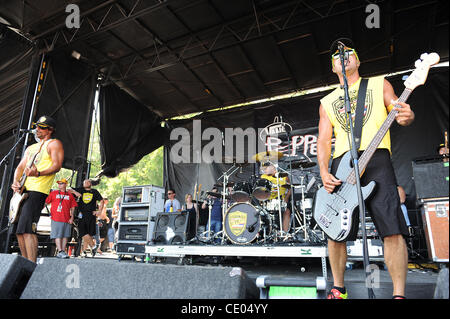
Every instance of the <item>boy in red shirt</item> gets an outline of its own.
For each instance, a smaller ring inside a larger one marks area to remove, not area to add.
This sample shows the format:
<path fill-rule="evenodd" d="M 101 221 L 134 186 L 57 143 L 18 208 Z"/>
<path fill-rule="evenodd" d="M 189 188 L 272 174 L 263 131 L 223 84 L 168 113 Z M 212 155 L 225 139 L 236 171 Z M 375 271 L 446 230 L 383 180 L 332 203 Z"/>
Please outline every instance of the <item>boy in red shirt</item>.
<path fill-rule="evenodd" d="M 55 239 L 56 246 L 58 250 L 57 258 L 69 258 L 65 251 L 68 240 L 71 236 L 72 226 L 74 218 L 74 209 L 77 205 L 75 198 L 66 189 L 68 181 L 64 178 L 56 182 L 58 183 L 58 190 L 51 191 L 46 200 L 46 204 L 51 204 L 51 239 Z"/>

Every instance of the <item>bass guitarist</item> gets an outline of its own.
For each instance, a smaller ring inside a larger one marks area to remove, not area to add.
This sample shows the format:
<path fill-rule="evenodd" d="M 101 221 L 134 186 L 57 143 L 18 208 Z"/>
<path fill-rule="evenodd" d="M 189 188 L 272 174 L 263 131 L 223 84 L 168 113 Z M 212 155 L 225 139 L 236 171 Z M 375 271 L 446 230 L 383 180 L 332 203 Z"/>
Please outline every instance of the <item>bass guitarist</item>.
<path fill-rule="evenodd" d="M 391 150 L 389 131 L 378 147 L 361 178 L 361 185 L 364 186 L 371 181 L 376 181 L 376 188 L 372 196 L 367 202 L 367 209 L 371 216 L 378 232 L 384 242 L 384 258 L 393 283 L 393 298 L 403 299 L 405 294 L 405 287 L 407 270 L 408 256 L 406 243 L 403 237 L 408 235 L 408 230 L 400 208 L 395 175 L 391 160 Z M 343 154 L 349 150 L 351 145 L 344 103 L 343 76 L 338 47 L 339 42 L 345 45 L 345 69 L 349 87 L 349 93 L 352 109 L 354 113 L 361 78 L 358 71 L 360 63 L 355 47 L 350 39 L 341 38 L 334 41 L 330 49 L 331 56 L 332 70 L 338 77 L 341 86 L 323 98 L 319 110 L 319 134 L 317 144 L 317 154 L 321 177 L 324 187 L 328 193 L 332 193 L 343 182 L 335 177 L 336 171 Z M 392 108 L 397 98 L 391 84 L 382 76 L 368 79 L 363 125 L 359 152 L 363 151 L 367 147 Z M 346 299 L 348 295 L 344 283 L 344 275 L 347 257 L 346 242 L 339 242 L 328 239 L 329 260 L 333 276 L 334 284 L 328 296 L 329 299 Z M 401 107 L 395 121 L 400 125 L 406 126 L 412 123 L 415 115 L 407 103 L 398 103 Z M 356 239 L 359 221 L 355 221 L 351 235 L 346 239 L 351 241 Z M 331 155 L 333 132 L 335 139 L 335 146 L 331 168 L 329 173 L 329 163 Z"/>
<path fill-rule="evenodd" d="M 52 138 L 56 125 L 56 121 L 52 118 L 48 116 L 41 116 L 36 123 L 36 137 L 41 141 L 32 145 L 27 148 L 23 157 L 17 167 L 14 174 L 14 181 L 11 187 L 15 192 L 21 191 L 21 177 L 26 178 L 24 186 L 28 196 L 22 205 L 19 218 L 17 224 L 16 235 L 22 256 L 34 262 L 37 260 L 37 254 L 38 242 L 36 234 L 36 227 L 47 196 L 54 181 L 55 174 L 61 169 L 64 157 L 64 150 L 61 141 Z M 38 153 L 33 163 L 29 163 L 33 158 Z"/>

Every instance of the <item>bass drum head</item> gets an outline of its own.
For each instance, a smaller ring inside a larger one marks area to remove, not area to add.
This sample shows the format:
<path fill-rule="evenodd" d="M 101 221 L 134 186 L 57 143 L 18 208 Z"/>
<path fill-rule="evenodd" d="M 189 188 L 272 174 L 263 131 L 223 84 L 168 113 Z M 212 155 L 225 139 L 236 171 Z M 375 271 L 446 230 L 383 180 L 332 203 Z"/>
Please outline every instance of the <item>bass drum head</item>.
<path fill-rule="evenodd" d="M 229 208 L 226 213 L 224 219 L 224 230 L 226 235 L 230 241 L 236 244 L 243 245 L 251 243 L 257 236 L 261 225 L 261 221 L 259 212 L 253 205 L 246 203 L 236 203 Z"/>

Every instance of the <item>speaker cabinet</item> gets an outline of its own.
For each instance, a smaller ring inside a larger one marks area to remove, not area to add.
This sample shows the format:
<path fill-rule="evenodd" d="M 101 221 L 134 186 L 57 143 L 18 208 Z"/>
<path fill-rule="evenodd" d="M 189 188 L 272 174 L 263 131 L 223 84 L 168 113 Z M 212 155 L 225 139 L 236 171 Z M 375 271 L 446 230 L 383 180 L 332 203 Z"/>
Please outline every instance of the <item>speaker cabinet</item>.
<path fill-rule="evenodd" d="M 449 196 L 449 162 L 444 162 L 442 157 L 433 157 L 431 158 L 425 158 L 417 159 L 412 162 L 413 175 L 417 199 L 437 198 Z"/>
<path fill-rule="evenodd" d="M 153 234 L 152 242 L 155 244 L 167 244 L 172 245 L 184 243 L 191 239 L 195 236 L 195 215 L 188 212 L 171 212 L 167 213 L 158 213 L 156 218 L 155 227 Z"/>
<path fill-rule="evenodd" d="M 71 259 L 43 258 L 33 273 L 21 297 L 23 299 L 162 299 L 248 299 L 259 298 L 259 291 L 255 284 L 241 268 L 226 267 L 184 266 L 161 264 L 129 263 L 118 262 L 114 260 L 88 259 Z"/>
<path fill-rule="evenodd" d="M 6 254 L 0 254 L 0 299 L 18 299 L 21 295 L 27 284 L 36 266 L 36 264 L 22 257 L 22 256 Z"/>

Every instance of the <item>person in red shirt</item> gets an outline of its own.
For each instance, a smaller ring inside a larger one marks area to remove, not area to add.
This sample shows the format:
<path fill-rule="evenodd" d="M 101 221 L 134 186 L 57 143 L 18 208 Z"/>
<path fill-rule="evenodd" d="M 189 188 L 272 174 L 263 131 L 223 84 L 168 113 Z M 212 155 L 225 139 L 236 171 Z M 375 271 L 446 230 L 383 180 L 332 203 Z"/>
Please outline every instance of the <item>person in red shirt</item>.
<path fill-rule="evenodd" d="M 58 250 L 57 258 L 70 258 L 65 251 L 68 240 L 71 236 L 72 226 L 74 218 L 74 210 L 77 205 L 76 201 L 73 195 L 66 190 L 68 181 L 64 178 L 56 182 L 58 185 L 58 190 L 51 191 L 46 200 L 46 204 L 51 204 L 51 239 L 55 239 L 55 243 Z"/>

